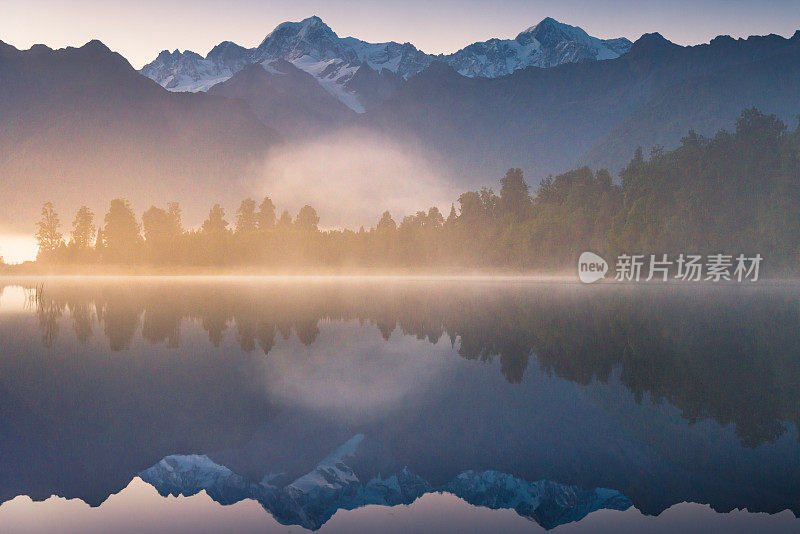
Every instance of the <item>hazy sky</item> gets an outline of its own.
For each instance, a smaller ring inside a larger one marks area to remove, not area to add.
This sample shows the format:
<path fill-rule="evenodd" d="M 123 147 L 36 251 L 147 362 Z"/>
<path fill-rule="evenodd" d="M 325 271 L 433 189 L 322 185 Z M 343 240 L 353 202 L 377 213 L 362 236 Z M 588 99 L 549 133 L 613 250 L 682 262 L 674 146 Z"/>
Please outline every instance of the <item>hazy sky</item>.
<path fill-rule="evenodd" d="M 150 61 L 163 49 L 191 49 L 204 55 L 218 42 L 230 40 L 247 47 L 255 46 L 279 23 L 288 20 L 299 20 L 315 14 L 321 17 L 341 36 L 354 36 L 372 42 L 392 40 L 412 43 L 428 53 L 452 52 L 470 43 L 494 37 L 510 38 L 547 16 L 582 27 L 591 34 L 603 38 L 624 36 L 634 40 L 643 33 L 657 31 L 674 42 L 687 45 L 706 42 L 718 34 L 729 34 L 735 37 L 770 33 L 791 36 L 800 25 L 800 1 L 796 0 L 672 0 L 666 1 L 644 0 L 569 0 L 549 1 L 527 0 L 387 0 L 383 1 L 341 0 L 315 1 L 303 0 L 0 0 L 0 39 L 22 49 L 40 42 L 55 48 L 80 45 L 95 37 L 125 56 L 137 68 Z"/>

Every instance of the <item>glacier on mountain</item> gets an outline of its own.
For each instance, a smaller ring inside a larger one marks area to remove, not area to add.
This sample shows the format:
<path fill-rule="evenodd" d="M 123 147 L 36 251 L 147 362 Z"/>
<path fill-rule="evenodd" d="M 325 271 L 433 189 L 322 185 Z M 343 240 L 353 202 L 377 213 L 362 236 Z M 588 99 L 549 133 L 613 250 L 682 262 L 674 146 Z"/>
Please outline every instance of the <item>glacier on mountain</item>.
<path fill-rule="evenodd" d="M 286 22 L 279 25 L 255 48 L 247 49 L 229 41 L 219 44 L 204 57 L 192 51 L 164 51 L 152 62 L 142 68 L 140 72 L 169 90 L 189 92 L 204 91 L 229 78 L 248 64 L 257 63 L 266 65 L 277 59 L 282 59 L 313 75 L 324 88 L 357 113 L 363 113 L 371 102 L 361 96 L 361 88 L 348 85 L 360 69 L 391 72 L 406 80 L 424 70 L 434 61 L 441 61 L 451 66 L 462 75 L 470 77 L 499 77 L 530 66 L 545 68 L 578 61 L 614 59 L 630 50 L 631 42 L 624 38 L 604 40 L 589 36 L 584 30 L 547 18 L 510 40 L 495 39 L 470 45 L 452 54 L 434 55 L 424 53 L 411 44 L 394 42 L 370 43 L 351 37 L 341 38 L 318 17 L 314 16 L 299 22 Z"/>
<path fill-rule="evenodd" d="M 547 18 L 538 24 L 522 32 L 514 39 L 505 40 L 495 39 L 472 44 L 448 56 L 440 56 L 441 60 L 451 66 L 462 75 L 470 77 L 484 77 L 493 78 L 510 74 L 517 70 L 532 66 L 548 68 L 567 63 L 574 63 L 586 60 L 604 60 L 617 58 L 630 50 L 631 42 L 624 38 L 603 40 L 590 36 L 580 28 L 561 23 L 551 18 Z"/>
<path fill-rule="evenodd" d="M 313 470 L 282 487 L 271 484 L 279 475 L 268 474 L 259 482 L 249 482 L 226 467 L 216 463 L 204 455 L 170 456 L 139 474 L 140 478 L 151 485 L 163 496 L 192 496 L 204 490 L 215 501 L 225 505 L 248 499 L 256 500 L 282 524 L 299 525 L 316 531 L 339 510 L 349 510 L 368 505 L 392 506 L 411 503 L 426 493 L 443 492 L 452 494 L 473 505 L 495 509 L 511 509 L 547 529 L 578 520 L 595 511 L 602 509 L 625 510 L 632 505 L 629 499 L 615 490 L 599 488 L 589 490 L 545 480 L 529 482 L 509 474 L 496 471 L 464 471 L 444 486 L 434 487 L 405 466 L 392 472 L 381 472 L 377 465 L 388 465 L 385 458 L 375 456 L 375 447 L 364 446 L 366 437 L 358 433 L 317 464 Z"/>

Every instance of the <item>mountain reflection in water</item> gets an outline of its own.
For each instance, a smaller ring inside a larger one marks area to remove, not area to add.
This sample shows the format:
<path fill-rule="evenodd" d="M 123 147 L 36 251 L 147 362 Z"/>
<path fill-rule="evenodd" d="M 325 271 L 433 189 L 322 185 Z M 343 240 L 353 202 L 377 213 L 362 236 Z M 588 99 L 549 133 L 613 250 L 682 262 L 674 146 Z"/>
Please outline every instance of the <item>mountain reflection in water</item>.
<path fill-rule="evenodd" d="M 653 516 L 682 501 L 708 504 L 719 513 L 738 509 L 775 514 L 787 509 L 800 514 L 800 330 L 800 285 L 615 287 L 515 282 L 175 279 L 49 279 L 25 284 L 25 306 L 0 315 L 0 466 L 0 502 L 23 494 L 40 501 L 54 494 L 99 505 L 138 476 L 163 495 L 193 495 L 203 490 L 222 505 L 255 499 L 281 523 L 320 529 L 337 510 L 364 506 L 409 504 L 432 492 L 447 492 L 481 508 L 510 509 L 546 528 L 577 521 L 599 509 L 624 510 L 631 506 Z M 19 291 L 8 282 L 3 295 Z"/>

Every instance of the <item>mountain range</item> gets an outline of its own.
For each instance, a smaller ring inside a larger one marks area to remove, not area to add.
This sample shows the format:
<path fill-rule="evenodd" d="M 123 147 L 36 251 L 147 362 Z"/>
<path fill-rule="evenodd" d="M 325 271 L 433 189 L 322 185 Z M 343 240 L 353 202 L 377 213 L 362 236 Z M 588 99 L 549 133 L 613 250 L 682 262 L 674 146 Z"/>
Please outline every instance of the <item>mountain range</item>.
<path fill-rule="evenodd" d="M 510 40 L 492 39 L 443 56 L 427 54 L 408 43 L 367 43 L 351 37 L 340 38 L 316 16 L 280 25 L 252 50 L 227 41 L 214 47 L 205 58 L 193 52 L 163 52 L 139 73 L 122 57 L 95 40 L 80 48 L 53 50 L 39 44 L 25 51 L 0 42 L 0 170 L 7 193 L 0 200 L 3 230 L 30 233 L 42 202 L 57 199 L 59 211 L 71 213 L 84 202 L 100 213 L 114 196 L 128 197 L 139 213 L 154 203 L 184 199 L 188 225 L 199 225 L 211 203 L 219 202 L 232 210 L 243 197 L 298 188 L 321 213 L 353 226 L 374 224 L 384 205 L 346 221 L 335 203 L 304 189 L 320 180 L 345 186 L 351 179 L 383 184 L 373 162 L 400 157 L 421 161 L 419 168 L 436 170 L 452 193 L 495 183 L 509 167 L 522 167 L 529 184 L 580 165 L 609 169 L 614 175 L 627 163 L 638 146 L 673 148 L 692 129 L 705 136 L 732 127 L 743 109 L 751 106 L 777 115 L 793 128 L 800 108 L 800 31 L 790 38 L 773 35 L 734 39 L 723 35 L 699 46 L 678 46 L 657 33 L 643 35 L 632 44 L 624 38 L 600 40 L 579 29 L 548 18 Z M 276 189 L 273 166 L 278 146 L 283 165 L 296 175 L 304 161 L 319 161 L 303 178 Z M 364 145 L 349 139 L 376 140 L 366 162 L 358 163 Z M 418 207 L 425 207 L 433 196 L 420 179 Z M 332 138 L 340 141 L 328 150 L 314 151 Z M 329 172 L 327 161 L 335 161 L 338 170 Z M 393 191 L 384 191 L 389 204 Z"/>
<path fill-rule="evenodd" d="M 723 128 L 730 129 L 743 109 L 751 106 L 777 115 L 792 127 L 800 107 L 800 32 L 788 39 L 774 35 L 735 39 L 722 35 L 707 44 L 683 47 L 670 42 L 658 33 L 646 34 L 632 44 L 626 38 L 600 40 L 575 27 L 547 18 L 510 40 L 493 39 L 467 46 L 452 55 L 425 55 L 410 44 L 384 43 L 376 46 L 351 38 L 340 38 L 316 16 L 300 22 L 281 24 L 255 49 L 236 48 L 235 62 L 211 69 L 220 76 L 233 76 L 208 92 L 246 100 L 266 123 L 294 140 L 296 132 L 328 132 L 354 125 L 400 140 L 407 146 L 427 147 L 441 168 L 449 169 L 463 188 L 490 184 L 510 166 L 520 166 L 534 181 L 582 164 L 617 172 L 630 160 L 637 146 L 673 148 L 691 129 L 708 136 Z M 267 71 L 274 57 L 308 72 L 343 105 L 335 105 L 310 90 L 310 78 L 304 80 L 302 102 L 278 94 L 264 80 L 245 80 L 235 66 L 261 61 Z M 177 59 L 152 63 L 140 71 L 172 90 L 196 90 L 212 83 L 196 65 L 221 65 L 219 48 L 232 49 L 235 45 L 223 43 L 198 64 L 187 60 L 193 53 L 161 53 Z M 285 109 L 296 109 L 296 121 L 272 119 Z"/>
<path fill-rule="evenodd" d="M 333 451 L 308 472 L 293 481 L 281 482 L 284 473 L 269 474 L 259 481 L 252 482 L 204 455 L 177 455 L 168 457 L 137 475 L 164 496 L 192 496 L 204 490 L 215 502 L 227 505 L 247 499 L 256 500 L 282 524 L 297 525 L 314 530 L 320 529 L 339 509 L 348 510 L 367 505 L 393 506 L 411 503 L 424 494 L 436 491 L 451 493 L 473 505 L 496 509 L 510 509 L 547 529 L 578 520 L 599 509 L 626 510 L 632 505 L 628 498 L 614 490 L 600 488 L 588 490 L 545 480 L 528 482 L 512 475 L 495 471 L 464 471 L 442 487 L 434 487 L 405 466 L 394 465 L 382 453 L 381 447 L 358 433 Z"/>
<path fill-rule="evenodd" d="M 137 206 L 180 195 L 232 201 L 248 191 L 240 189 L 240 180 L 248 174 L 254 156 L 263 154 L 282 138 L 258 119 L 244 102 L 205 94 L 171 93 L 135 71 L 125 59 L 96 40 L 81 47 L 53 50 L 41 44 L 23 52 L 0 41 L 0 171 L 4 193 L 0 196 L 1 226 L 30 235 L 40 207 L 47 200 L 73 212 L 82 204 L 88 204 L 98 213 L 112 197 L 127 197 Z M 189 216 L 201 218 L 206 208 L 199 208 Z"/>
<path fill-rule="evenodd" d="M 464 76 L 496 78 L 530 66 L 547 67 L 587 60 L 600 60 L 617 58 L 630 50 L 631 42 L 625 38 L 603 40 L 590 36 L 583 30 L 548 18 L 522 32 L 514 39 L 496 39 L 474 43 L 450 55 L 433 55 L 424 53 L 409 43 L 368 43 L 352 37 L 341 38 L 316 15 L 299 22 L 286 22 L 279 25 L 255 48 L 247 49 L 229 41 L 217 45 L 204 57 L 192 51 L 162 51 L 155 60 L 141 69 L 141 73 L 172 91 L 204 91 L 229 78 L 248 64 L 262 64 L 266 66 L 276 60 L 285 60 L 314 76 L 322 86 L 352 110 L 361 113 L 380 102 L 370 95 L 371 90 L 353 80 L 370 76 L 363 71 L 393 74 L 397 84 L 418 74 L 435 61 L 445 62 Z"/>

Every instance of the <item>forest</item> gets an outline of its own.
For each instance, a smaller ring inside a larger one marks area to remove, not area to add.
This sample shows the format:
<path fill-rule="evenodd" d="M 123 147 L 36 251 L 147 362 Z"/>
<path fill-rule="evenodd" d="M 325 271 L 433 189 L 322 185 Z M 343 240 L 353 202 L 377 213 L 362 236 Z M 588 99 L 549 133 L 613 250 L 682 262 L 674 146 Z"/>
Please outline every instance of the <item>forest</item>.
<path fill-rule="evenodd" d="M 499 194 L 488 188 L 461 194 L 445 216 L 436 206 L 396 220 L 385 210 L 372 228 L 322 230 L 317 210 L 306 204 L 294 217 L 286 210 L 279 215 L 272 199 L 245 199 L 231 215 L 219 204 L 212 206 L 200 229 L 184 228 L 178 202 L 148 208 L 138 219 L 127 199 L 113 199 L 102 221 L 85 205 L 77 211 L 66 236 L 53 203 L 45 203 L 35 234 L 39 247 L 36 265 L 67 270 L 87 266 L 240 269 L 273 272 L 358 270 L 455 272 L 467 270 L 526 272 L 549 272 L 572 268 L 581 252 L 590 250 L 608 258 L 621 254 L 736 253 L 762 254 L 766 273 L 794 274 L 800 245 L 800 127 L 791 132 L 776 116 L 749 109 L 743 111 L 732 132 L 724 130 L 709 138 L 690 131 L 675 150 L 652 149 L 646 157 L 640 147 L 616 180 L 609 172 L 585 167 L 545 178 L 533 193 L 519 168 L 511 168 L 500 180 Z"/>

